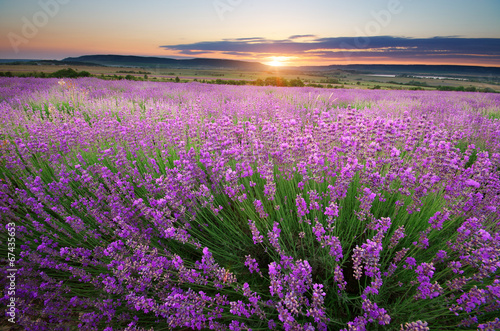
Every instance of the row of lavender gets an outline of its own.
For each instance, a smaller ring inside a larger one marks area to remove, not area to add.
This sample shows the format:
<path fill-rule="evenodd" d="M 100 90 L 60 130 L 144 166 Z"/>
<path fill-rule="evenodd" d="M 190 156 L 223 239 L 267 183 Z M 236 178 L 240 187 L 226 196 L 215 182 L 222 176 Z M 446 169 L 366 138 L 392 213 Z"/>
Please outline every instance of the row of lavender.
<path fill-rule="evenodd" d="M 0 175 L 1 261 L 7 256 L 7 223 L 16 223 L 17 257 L 16 317 L 18 323 L 28 330 L 63 330 L 78 326 L 85 330 L 155 330 L 188 327 L 194 329 L 377 330 L 499 329 L 500 289 L 500 218 L 496 209 L 500 208 L 500 98 L 494 94 L 403 91 L 325 90 L 304 88 L 239 87 L 82 79 L 70 81 L 13 78 L 0 80 L 1 171 Z M 8 279 L 2 276 L 1 286 L 8 286 Z M 8 303 L 7 290 L 0 301 Z"/>

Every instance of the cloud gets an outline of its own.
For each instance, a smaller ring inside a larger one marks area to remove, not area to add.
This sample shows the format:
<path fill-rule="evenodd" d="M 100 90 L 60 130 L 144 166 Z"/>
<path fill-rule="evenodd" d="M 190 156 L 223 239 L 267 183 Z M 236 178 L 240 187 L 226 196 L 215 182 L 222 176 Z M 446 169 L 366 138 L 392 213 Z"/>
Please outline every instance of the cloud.
<path fill-rule="evenodd" d="M 267 39 L 260 37 L 248 37 L 246 38 L 227 39 L 223 39 L 223 40 L 228 41 L 239 41 L 250 42 L 255 41 L 259 42 L 260 41 L 264 41 Z"/>
<path fill-rule="evenodd" d="M 308 57 L 321 60 L 347 58 L 352 61 L 358 59 L 378 58 L 399 60 L 398 59 L 424 58 L 444 60 L 453 59 L 476 59 L 481 62 L 486 59 L 490 62 L 500 61 L 500 38 L 466 38 L 455 36 L 438 36 L 430 38 L 414 38 L 390 36 L 348 37 L 319 38 L 313 35 L 293 35 L 286 39 L 276 40 L 259 37 L 228 39 L 187 44 L 169 45 L 159 46 L 166 50 L 173 51 L 183 54 L 229 54 L 244 57 L 248 57 L 251 53 L 254 57 L 285 56 Z"/>
<path fill-rule="evenodd" d="M 180 52 L 183 54 L 191 55 L 195 55 L 211 53 L 210 51 L 198 50 L 184 50 Z"/>
<path fill-rule="evenodd" d="M 308 34 L 304 35 L 293 35 L 288 38 L 288 39 L 295 40 L 293 39 L 306 38 L 316 38 L 316 35 Z"/>
<path fill-rule="evenodd" d="M 248 57 L 253 56 L 253 53 L 243 52 L 229 51 L 227 52 L 223 52 L 223 54 L 232 55 L 243 56 Z"/>

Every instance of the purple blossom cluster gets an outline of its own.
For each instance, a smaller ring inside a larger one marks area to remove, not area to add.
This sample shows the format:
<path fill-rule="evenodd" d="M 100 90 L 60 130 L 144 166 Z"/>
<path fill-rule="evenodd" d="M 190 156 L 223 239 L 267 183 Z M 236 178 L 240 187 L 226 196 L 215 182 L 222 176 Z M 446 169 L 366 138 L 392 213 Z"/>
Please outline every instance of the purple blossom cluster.
<path fill-rule="evenodd" d="M 79 79 L 63 85 L 51 79 L 0 78 L 0 265 L 7 265 L 7 223 L 16 223 L 16 323 L 27 330 L 98 330 L 203 329 L 226 330 L 276 329 L 293 330 L 365 330 L 381 328 L 407 330 L 454 329 L 462 327 L 490 330 L 499 329 L 500 290 L 500 122 L 490 115 L 499 111 L 500 97 L 496 94 L 407 91 L 336 90 L 333 95 L 321 89 L 155 83 Z M 1 268 L 0 287 L 9 287 L 6 268 Z M 427 303 L 446 318 L 419 309 Z M 3 290 L 0 301 L 4 305 L 11 299 Z"/>

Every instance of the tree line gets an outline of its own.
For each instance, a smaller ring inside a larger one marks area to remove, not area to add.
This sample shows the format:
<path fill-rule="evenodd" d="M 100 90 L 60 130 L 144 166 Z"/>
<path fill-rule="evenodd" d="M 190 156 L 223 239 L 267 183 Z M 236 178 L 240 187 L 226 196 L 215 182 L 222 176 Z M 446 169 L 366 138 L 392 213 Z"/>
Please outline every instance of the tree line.
<path fill-rule="evenodd" d="M 333 80 L 322 81 L 322 83 L 329 83 L 325 86 L 324 84 L 309 83 L 307 84 L 298 77 L 294 79 L 288 79 L 281 77 L 274 76 L 263 79 L 259 78 L 253 81 L 243 80 L 220 79 L 210 80 L 199 80 L 195 79 L 192 81 L 210 84 L 225 85 L 244 85 L 265 86 L 288 87 L 300 87 L 333 88 L 344 87 L 344 85 L 340 86 L 333 86 L 332 83 L 339 84 L 338 80 Z M 91 77 L 96 77 L 101 79 L 120 80 L 149 81 L 147 73 L 142 77 L 129 74 L 125 76 L 121 75 L 93 75 L 87 71 L 77 71 L 71 68 L 66 68 L 50 73 L 41 72 L 13 73 L 9 71 L 5 72 L 0 72 L 0 77 L 24 77 L 47 78 L 68 78 Z M 399 85 L 404 85 L 417 86 L 411 89 L 421 89 L 421 87 L 429 87 L 441 91 L 454 91 L 473 92 L 498 93 L 493 89 L 488 87 L 482 88 L 477 88 L 473 86 L 466 87 L 462 86 L 455 87 L 451 86 L 431 86 L 424 82 L 412 81 L 408 83 L 398 83 L 391 81 L 388 83 L 395 83 Z M 181 80 L 178 76 L 174 78 L 162 79 L 164 81 L 183 83 L 189 82 L 189 80 Z M 382 86 L 376 85 L 372 89 L 380 89 Z M 151 80 L 158 80 L 154 76 Z"/>

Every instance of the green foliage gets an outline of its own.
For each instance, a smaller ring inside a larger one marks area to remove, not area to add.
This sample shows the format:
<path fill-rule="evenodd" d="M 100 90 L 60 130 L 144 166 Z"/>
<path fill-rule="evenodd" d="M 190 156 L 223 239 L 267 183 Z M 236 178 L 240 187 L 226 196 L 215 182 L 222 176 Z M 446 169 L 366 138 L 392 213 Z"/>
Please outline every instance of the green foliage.
<path fill-rule="evenodd" d="M 488 114 L 488 118 L 491 119 L 500 119 L 500 112 L 492 112 Z"/>
<path fill-rule="evenodd" d="M 487 87 L 486 88 L 482 88 L 478 90 L 479 92 L 488 93 L 498 93 L 498 92 L 491 88 Z"/>
<path fill-rule="evenodd" d="M 79 72 L 71 68 L 66 68 L 68 69 L 62 69 L 52 73 L 48 75 L 48 77 L 55 78 L 71 78 L 86 77 L 90 77 L 91 75 L 88 71 L 83 71 Z"/>
<path fill-rule="evenodd" d="M 145 71 L 137 71 L 129 70 L 131 71 L 125 70 L 119 70 L 121 71 L 117 71 L 117 73 L 121 73 L 138 74 L 151 74 L 151 72 Z"/>
<path fill-rule="evenodd" d="M 320 84 L 312 83 L 310 83 L 305 86 L 310 87 L 321 88 L 325 87 L 324 86 Z"/>
<path fill-rule="evenodd" d="M 264 85 L 269 86 L 288 86 L 288 82 L 286 79 L 279 77 L 269 77 L 264 80 Z"/>
<path fill-rule="evenodd" d="M 287 86 L 296 87 L 301 87 L 305 86 L 304 82 L 297 77 L 296 79 L 292 79 L 289 81 L 289 85 Z"/>
<path fill-rule="evenodd" d="M 424 87 L 428 87 L 429 85 L 425 82 L 418 81 L 412 80 L 411 81 L 405 84 L 406 85 L 420 86 Z"/>
<path fill-rule="evenodd" d="M 340 81 L 338 79 L 334 78 L 329 78 L 325 80 L 321 80 L 320 82 L 322 83 L 329 84 L 340 84 Z"/>
<path fill-rule="evenodd" d="M 259 78 L 260 79 L 255 80 L 253 84 L 257 86 L 264 86 L 264 82 L 263 80 Z"/>
<path fill-rule="evenodd" d="M 247 81 L 243 80 L 231 80 L 215 79 L 217 80 L 208 81 L 208 83 L 220 85 L 246 85 L 247 83 Z"/>
<path fill-rule="evenodd" d="M 439 86 L 435 88 L 440 91 L 462 91 L 473 92 L 492 93 L 499 93 L 493 89 L 489 87 L 481 88 L 478 89 L 473 86 L 470 86 L 466 88 L 463 86 L 454 87 L 452 86 Z"/>
<path fill-rule="evenodd" d="M 304 82 L 299 78 L 288 80 L 284 78 L 280 77 L 268 77 L 264 80 L 259 78 L 254 81 L 240 80 L 223 79 L 209 80 L 205 83 L 213 84 L 222 85 L 243 85 L 266 86 L 289 87 L 301 87 L 305 86 Z M 318 84 L 314 87 L 323 87 Z M 202 82 L 205 82 L 203 79 Z"/>

